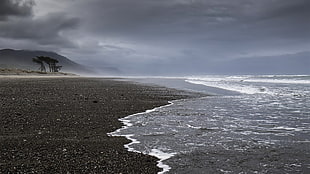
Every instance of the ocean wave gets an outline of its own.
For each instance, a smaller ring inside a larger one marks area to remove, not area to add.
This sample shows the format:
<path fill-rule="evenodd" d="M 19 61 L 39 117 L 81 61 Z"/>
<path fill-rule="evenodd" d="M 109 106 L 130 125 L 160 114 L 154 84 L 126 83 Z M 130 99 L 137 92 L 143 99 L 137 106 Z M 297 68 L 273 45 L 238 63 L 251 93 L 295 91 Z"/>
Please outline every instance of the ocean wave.
<path fill-rule="evenodd" d="M 291 95 L 296 94 L 296 92 L 285 91 L 285 88 L 272 88 L 276 85 L 294 85 L 298 84 L 302 85 L 306 85 L 310 84 L 310 75 L 251 75 L 229 76 L 221 76 L 217 75 L 213 76 L 207 75 L 209 76 L 196 76 L 186 77 L 185 81 L 189 83 L 203 85 L 223 89 L 225 90 L 238 92 L 242 94 L 263 94 L 278 95 L 287 94 Z M 302 95 L 302 93 L 297 93 L 298 95 Z"/>

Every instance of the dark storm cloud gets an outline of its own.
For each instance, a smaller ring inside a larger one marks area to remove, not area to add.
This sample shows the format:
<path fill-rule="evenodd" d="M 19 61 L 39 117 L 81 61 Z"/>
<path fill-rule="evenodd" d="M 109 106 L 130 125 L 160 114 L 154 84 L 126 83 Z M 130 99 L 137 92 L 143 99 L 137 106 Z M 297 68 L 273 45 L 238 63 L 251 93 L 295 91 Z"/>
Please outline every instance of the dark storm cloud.
<path fill-rule="evenodd" d="M 50 14 L 50 15 L 36 19 L 31 18 L 21 19 L 15 19 L 4 23 L 0 23 L 1 30 L 0 32 L 0 36 L 7 38 L 16 39 L 24 39 L 33 40 L 38 42 L 42 44 L 52 44 L 67 43 L 67 41 L 61 37 L 61 32 L 77 27 L 79 20 L 76 18 L 71 18 L 63 14 Z"/>
<path fill-rule="evenodd" d="M 43 46 L 47 48 L 52 48 L 55 50 L 60 50 L 56 47 L 74 47 L 74 43 L 66 36 L 66 32 L 70 30 L 74 29 L 78 26 L 79 20 L 78 18 L 70 16 L 64 12 L 50 13 L 45 15 L 37 16 L 33 14 L 34 8 L 36 4 L 33 0 L 0 0 L 0 43 L 7 43 L 5 44 L 1 44 L 2 48 L 11 47 L 15 44 L 17 48 L 21 45 L 26 45 L 22 49 L 31 47 L 34 47 L 29 49 L 39 49 Z"/>
<path fill-rule="evenodd" d="M 28 16 L 32 14 L 32 8 L 34 5 L 35 4 L 33 0 L 24 0 L 20 1 L 16 0 L 1 0 L 0 3 L 0 21 L 3 20 L 8 20 L 6 19 L 10 16 Z"/>

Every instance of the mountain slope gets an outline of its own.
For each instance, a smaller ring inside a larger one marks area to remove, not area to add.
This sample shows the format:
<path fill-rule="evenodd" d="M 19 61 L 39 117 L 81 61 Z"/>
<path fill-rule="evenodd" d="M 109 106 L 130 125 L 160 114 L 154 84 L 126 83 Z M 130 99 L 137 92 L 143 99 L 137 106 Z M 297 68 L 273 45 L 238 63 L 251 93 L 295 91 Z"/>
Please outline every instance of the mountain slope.
<path fill-rule="evenodd" d="M 53 58 L 58 60 L 59 61 L 58 65 L 62 66 L 61 72 L 68 72 L 80 74 L 95 74 L 95 72 L 89 68 L 85 66 L 79 64 L 65 57 L 53 52 L 41 51 L 20 50 L 4 49 L 0 51 L 0 68 L 16 68 L 28 70 L 38 70 L 39 66 L 32 61 L 32 58 L 34 58 L 38 56 L 45 56 Z M 115 71 L 117 70 L 111 69 L 107 69 L 107 71 Z"/>

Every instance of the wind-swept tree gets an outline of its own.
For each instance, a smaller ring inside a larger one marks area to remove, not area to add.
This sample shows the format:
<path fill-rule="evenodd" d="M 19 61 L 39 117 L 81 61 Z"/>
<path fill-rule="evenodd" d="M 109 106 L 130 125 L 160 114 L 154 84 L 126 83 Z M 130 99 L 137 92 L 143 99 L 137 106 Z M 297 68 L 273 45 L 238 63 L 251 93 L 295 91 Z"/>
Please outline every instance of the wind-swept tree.
<path fill-rule="evenodd" d="M 56 59 L 51 58 L 47 57 L 47 62 L 46 62 L 49 66 L 50 72 L 57 72 L 61 69 L 59 67 L 61 66 L 56 66 L 57 62 L 58 63 L 60 62 Z"/>
<path fill-rule="evenodd" d="M 40 65 L 39 71 L 40 70 L 42 72 L 46 72 L 46 67 L 45 69 L 44 62 L 42 60 L 37 57 L 38 58 L 34 58 L 32 59 L 33 61 L 34 62 Z"/>
<path fill-rule="evenodd" d="M 61 70 L 62 66 L 55 66 L 55 72 L 59 72 Z"/>
<path fill-rule="evenodd" d="M 42 62 L 42 63 L 44 67 L 44 69 L 45 69 L 44 62 L 49 66 L 49 71 L 52 72 L 59 72 L 59 70 L 60 70 L 62 66 L 57 66 L 56 64 L 60 62 L 56 59 L 51 58 L 49 57 L 41 56 L 37 56 L 37 58 L 33 58 L 38 62 Z M 43 71 L 47 72 L 46 71 L 46 70 Z"/>

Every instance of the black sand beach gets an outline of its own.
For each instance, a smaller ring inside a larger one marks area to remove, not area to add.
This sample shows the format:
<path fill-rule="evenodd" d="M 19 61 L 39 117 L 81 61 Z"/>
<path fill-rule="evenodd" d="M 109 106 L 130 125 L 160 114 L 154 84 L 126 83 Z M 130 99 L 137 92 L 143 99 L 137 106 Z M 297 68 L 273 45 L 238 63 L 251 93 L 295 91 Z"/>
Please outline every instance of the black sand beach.
<path fill-rule="evenodd" d="M 156 158 L 137 153 L 129 152 L 122 146 L 130 141 L 123 137 L 110 137 L 106 134 L 123 126 L 117 119 L 122 117 L 166 104 L 170 100 L 188 97 L 192 94 L 165 88 L 153 86 L 144 86 L 128 82 L 116 81 L 110 79 L 64 78 L 0 78 L 0 173 L 156 173 L 161 170 L 156 167 Z"/>

